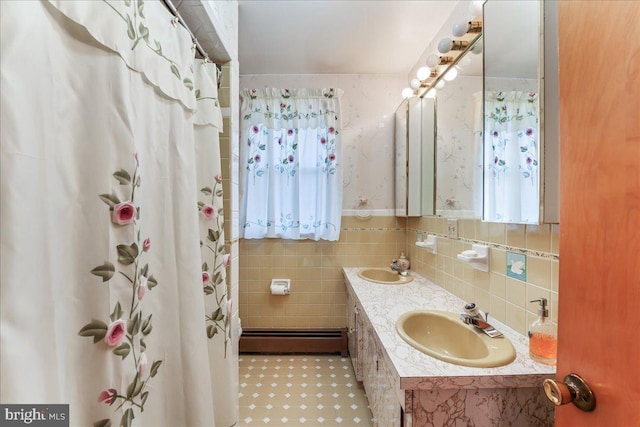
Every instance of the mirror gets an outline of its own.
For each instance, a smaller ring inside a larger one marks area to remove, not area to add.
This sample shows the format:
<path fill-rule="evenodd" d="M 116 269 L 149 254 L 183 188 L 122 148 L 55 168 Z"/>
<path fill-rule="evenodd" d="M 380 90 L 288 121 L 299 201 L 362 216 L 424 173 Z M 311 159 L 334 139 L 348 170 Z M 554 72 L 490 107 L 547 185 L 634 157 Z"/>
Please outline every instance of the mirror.
<path fill-rule="evenodd" d="M 433 215 L 434 209 L 434 111 L 435 105 L 433 99 L 419 98 L 409 98 L 404 100 L 395 112 L 395 206 L 396 216 L 414 216 Z"/>
<path fill-rule="evenodd" d="M 471 31 L 460 39 L 470 44 L 444 69 L 424 80 L 414 94 L 426 97 L 435 91 L 434 86 L 445 84 L 437 93 L 435 104 L 435 180 L 434 211 L 421 214 L 461 218 L 480 218 L 484 221 L 531 224 L 557 223 L 559 215 L 559 188 L 558 183 L 559 155 L 557 57 L 557 3 L 553 1 L 532 0 L 525 2 L 517 0 L 486 1 L 483 6 L 482 36 L 478 41 Z M 444 37 L 451 37 L 452 25 L 469 18 L 465 7 L 455 11 L 425 51 L 411 73 L 418 73 Z M 405 163 L 413 158 L 409 156 L 396 161 L 396 170 L 401 172 L 399 180 L 403 189 L 406 182 Z M 409 201 L 403 192 L 398 204 L 405 213 Z M 455 80 L 443 78 L 454 67 L 459 75 Z M 423 181 L 432 169 L 422 168 Z M 513 108 L 516 99 L 522 103 Z M 470 52 L 473 46 L 476 54 Z"/>
<path fill-rule="evenodd" d="M 483 13 L 483 36 L 475 50 L 478 54 L 471 54 L 470 47 L 453 63 L 459 74 L 454 81 L 446 81 L 445 87 L 436 92 L 436 178 L 435 215 L 456 218 L 482 218 L 484 222 L 539 223 L 558 223 L 559 212 L 558 169 L 559 171 L 557 52 L 557 2 L 500 0 L 485 2 Z M 503 113 L 502 103 L 511 98 L 520 98 L 528 108 L 516 108 L 511 116 Z M 506 139 L 516 140 L 531 140 L 529 144 L 517 142 L 508 163 L 504 153 L 498 153 Z M 496 122 L 509 130 L 510 120 L 524 125 L 509 135 L 499 135 L 502 130 L 490 121 Z M 430 52 L 441 37 L 450 36 L 449 22 L 430 46 Z M 508 174 L 515 174 L 517 179 L 505 180 L 508 167 Z"/>
<path fill-rule="evenodd" d="M 544 171 L 543 162 L 544 158 L 542 125 L 543 85 L 542 31 L 543 23 L 542 1 L 489 1 L 484 4 L 484 114 L 483 147 L 484 167 L 482 220 L 492 222 L 522 223 L 535 224 L 542 222 L 542 195 Z"/>
<path fill-rule="evenodd" d="M 455 66 L 457 76 L 454 80 L 446 81 L 444 87 L 436 91 L 436 215 L 457 218 L 480 218 L 482 213 L 482 98 L 483 80 L 482 37 L 462 54 Z"/>

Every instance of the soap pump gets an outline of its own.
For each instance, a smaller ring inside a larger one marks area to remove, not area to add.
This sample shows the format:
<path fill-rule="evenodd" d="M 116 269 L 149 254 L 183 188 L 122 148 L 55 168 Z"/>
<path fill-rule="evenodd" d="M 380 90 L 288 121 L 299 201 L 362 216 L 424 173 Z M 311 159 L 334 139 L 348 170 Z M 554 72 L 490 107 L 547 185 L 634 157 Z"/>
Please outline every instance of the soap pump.
<path fill-rule="evenodd" d="M 538 319 L 531 324 L 528 334 L 529 340 L 530 357 L 534 360 L 541 363 L 555 366 L 557 358 L 557 326 L 548 320 L 547 298 L 540 298 L 529 302 L 538 302 Z"/>
<path fill-rule="evenodd" d="M 410 261 L 406 258 L 405 253 L 406 252 L 402 251 L 398 260 L 398 263 L 403 270 L 405 270 L 405 271 L 410 269 Z"/>

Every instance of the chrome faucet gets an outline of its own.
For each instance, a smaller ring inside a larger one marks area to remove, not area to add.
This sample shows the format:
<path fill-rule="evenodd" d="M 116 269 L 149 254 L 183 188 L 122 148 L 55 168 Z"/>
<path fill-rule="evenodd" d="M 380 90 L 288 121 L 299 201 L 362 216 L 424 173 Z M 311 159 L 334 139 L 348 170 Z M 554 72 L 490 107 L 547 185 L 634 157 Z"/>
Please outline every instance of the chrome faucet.
<path fill-rule="evenodd" d="M 392 271 L 395 271 L 399 273 L 400 275 L 405 276 L 408 274 L 406 270 L 402 268 L 397 259 L 394 259 L 391 264 L 390 267 Z"/>
<path fill-rule="evenodd" d="M 469 303 L 464 306 L 465 313 L 460 313 L 460 318 L 462 322 L 468 325 L 472 325 L 477 328 L 481 330 L 486 334 L 492 338 L 503 337 L 503 334 L 497 330 L 492 326 L 488 322 L 488 313 L 483 314 L 477 307 L 475 303 Z"/>
<path fill-rule="evenodd" d="M 480 311 L 478 307 L 475 303 L 472 302 L 465 304 L 464 309 L 465 313 L 465 317 L 469 317 L 474 319 L 483 320 L 488 323 L 488 312 L 484 312 Z"/>

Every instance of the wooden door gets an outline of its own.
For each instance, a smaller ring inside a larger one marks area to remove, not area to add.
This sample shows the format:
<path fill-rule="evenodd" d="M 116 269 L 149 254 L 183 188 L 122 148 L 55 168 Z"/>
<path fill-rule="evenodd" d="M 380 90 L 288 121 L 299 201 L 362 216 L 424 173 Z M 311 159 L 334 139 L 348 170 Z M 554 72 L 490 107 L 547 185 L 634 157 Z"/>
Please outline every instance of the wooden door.
<path fill-rule="evenodd" d="M 640 1 L 558 1 L 561 169 L 559 334 L 557 382 L 572 371 L 584 378 L 595 393 L 597 408 L 592 412 L 584 412 L 569 404 L 556 408 L 556 426 L 640 426 Z"/>

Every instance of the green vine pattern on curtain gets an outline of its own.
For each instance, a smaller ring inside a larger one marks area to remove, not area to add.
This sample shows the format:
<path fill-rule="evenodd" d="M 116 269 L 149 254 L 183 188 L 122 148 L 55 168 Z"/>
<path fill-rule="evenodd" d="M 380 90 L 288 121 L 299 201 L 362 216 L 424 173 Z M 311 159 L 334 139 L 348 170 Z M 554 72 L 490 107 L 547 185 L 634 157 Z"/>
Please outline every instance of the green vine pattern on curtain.
<path fill-rule="evenodd" d="M 224 228 L 224 214 L 222 206 L 223 195 L 222 184 L 222 177 L 219 173 L 215 178 L 213 186 L 200 188 L 201 198 L 198 204 L 198 210 L 200 214 L 209 224 L 206 229 L 206 237 L 200 241 L 203 259 L 202 270 L 203 291 L 207 297 L 215 298 L 214 310 L 205 316 L 207 337 L 211 339 L 219 333 L 224 333 L 225 358 L 226 357 L 228 344 L 231 338 L 230 320 L 231 311 L 227 301 L 226 276 L 226 268 L 230 262 L 230 256 L 225 253 Z"/>
<path fill-rule="evenodd" d="M 112 287 L 130 287 L 130 301 L 116 301 L 107 321 L 104 315 L 93 319 L 78 332 L 80 336 L 93 338 L 93 342 L 105 351 L 110 351 L 116 356 L 121 358 L 123 364 L 129 362 L 128 374 L 134 378 L 125 390 L 106 388 L 98 394 L 98 401 L 112 406 L 117 405 L 113 412 L 124 409 L 119 426 L 130 427 L 137 411 L 142 412 L 149 396 L 148 383 L 158 373 L 162 360 L 153 361 L 149 370 L 145 338 L 152 332 L 152 313 L 144 314 L 142 308 L 142 301 L 146 294 L 158 285 L 158 281 L 150 272 L 149 264 L 143 261 L 144 254 L 151 250 L 151 241 L 148 236 L 142 241 L 140 222 L 140 207 L 135 205 L 135 193 L 141 184 L 139 169 L 140 161 L 136 152 L 135 156 L 135 167 L 133 175 L 123 168 L 113 173 L 113 177 L 121 186 L 130 188 L 130 193 L 118 197 L 115 193 L 98 195 L 100 199 L 108 206 L 113 227 L 129 227 L 135 239 L 131 244 L 120 244 L 116 245 L 118 267 L 108 260 L 92 269 L 90 273 L 101 278 L 103 282 Z M 110 417 L 94 422 L 93 427 L 108 427 L 112 425 Z M 111 296 L 117 293 L 112 291 Z"/>
<path fill-rule="evenodd" d="M 151 37 L 149 27 L 146 25 L 144 11 L 144 0 L 123 0 L 124 5 L 129 9 L 128 13 L 123 14 L 107 0 L 101 0 L 106 4 L 126 23 L 127 35 L 131 42 L 131 50 L 135 50 L 140 45 L 141 40 L 145 46 L 167 62 L 171 72 L 177 79 L 181 80 L 185 87 L 192 91 L 194 86 L 193 82 L 190 78 L 181 76 L 180 69 L 177 62 L 166 56 L 163 52 L 161 43 L 156 39 Z M 153 45 L 150 41 L 153 40 Z"/>
<path fill-rule="evenodd" d="M 496 92 L 491 102 L 487 102 L 487 120 L 493 155 L 492 160 L 489 164 L 489 169 L 493 171 L 494 177 L 499 180 L 509 168 L 515 167 L 519 168 L 522 178 L 530 180 L 532 185 L 535 185 L 538 171 L 537 136 L 536 126 L 538 122 L 537 118 L 538 98 L 537 93 L 531 92 L 514 100 L 514 94 L 520 94 L 515 92 Z M 517 164 L 510 164 L 505 154 L 507 145 L 511 143 L 518 143 L 521 161 Z M 516 140 L 512 141 L 510 137 L 515 135 Z"/>
<path fill-rule="evenodd" d="M 293 239 L 334 240 L 338 238 L 341 210 L 341 167 L 339 101 L 342 91 L 334 88 L 308 89 L 289 89 L 267 88 L 263 89 L 246 89 L 242 91 L 241 160 L 244 168 L 242 181 L 244 196 L 241 206 L 241 221 L 245 238 L 275 237 Z"/>
<path fill-rule="evenodd" d="M 497 92 L 485 92 L 484 175 L 484 216 L 491 219 L 514 222 L 537 222 L 539 214 L 539 188 L 540 170 L 539 157 L 540 153 L 539 146 L 538 94 L 534 92 L 515 91 Z"/>

